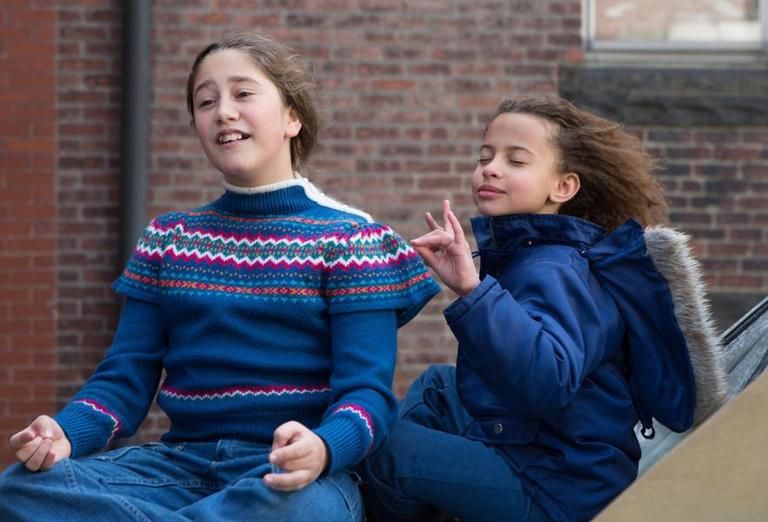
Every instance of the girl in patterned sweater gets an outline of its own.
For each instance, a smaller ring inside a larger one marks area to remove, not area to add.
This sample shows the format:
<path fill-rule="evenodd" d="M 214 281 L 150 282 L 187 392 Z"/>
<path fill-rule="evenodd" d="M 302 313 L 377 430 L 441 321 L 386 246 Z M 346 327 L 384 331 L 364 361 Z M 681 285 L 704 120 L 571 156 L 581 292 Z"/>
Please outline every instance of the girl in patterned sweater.
<path fill-rule="evenodd" d="M 318 121 L 311 97 L 314 85 L 307 71 L 286 47 L 264 36 L 240 34 L 210 45 L 196 57 L 186 86 L 192 122 L 208 159 L 224 176 L 225 195 L 200 209 L 162 215 L 150 223 L 114 289 L 127 298 L 112 346 L 90 380 L 55 417 L 41 416 L 10 439 L 19 462 L 0 476 L 0 520 L 48 520 L 54 514 L 63 520 L 361 520 L 362 509 L 357 486 L 346 472 L 380 444 L 396 416 L 396 402 L 390 390 L 395 364 L 396 328 L 408 321 L 439 290 L 417 255 L 392 229 L 373 222 L 367 214 L 329 199 L 298 173 L 315 146 Z M 101 452 L 113 439 L 134 434 L 151 405 L 164 369 L 166 374 L 156 398 L 172 423 L 160 442 Z"/>

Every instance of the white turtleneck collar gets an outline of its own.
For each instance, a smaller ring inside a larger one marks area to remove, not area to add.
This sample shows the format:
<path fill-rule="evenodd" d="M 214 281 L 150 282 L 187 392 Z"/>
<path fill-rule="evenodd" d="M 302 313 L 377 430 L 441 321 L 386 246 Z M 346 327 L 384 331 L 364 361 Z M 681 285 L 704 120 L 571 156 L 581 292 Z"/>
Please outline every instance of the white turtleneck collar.
<path fill-rule="evenodd" d="M 309 183 L 307 179 L 303 177 L 297 172 L 293 171 L 294 178 L 259 186 L 249 187 L 243 187 L 232 184 L 223 179 L 223 186 L 227 191 L 239 194 L 249 195 L 252 194 L 261 194 L 282 189 L 285 188 L 296 185 L 302 185 Z"/>

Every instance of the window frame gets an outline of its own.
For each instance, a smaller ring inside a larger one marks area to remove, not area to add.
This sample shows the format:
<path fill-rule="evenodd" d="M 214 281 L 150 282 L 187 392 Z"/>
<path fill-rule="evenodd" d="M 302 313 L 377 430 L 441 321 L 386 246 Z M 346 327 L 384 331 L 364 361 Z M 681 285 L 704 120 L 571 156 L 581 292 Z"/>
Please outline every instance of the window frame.
<path fill-rule="evenodd" d="M 681 52 L 688 54 L 722 53 L 746 53 L 755 54 L 768 50 L 768 0 L 759 0 L 758 8 L 760 28 L 760 40 L 755 42 L 716 42 L 712 41 L 690 42 L 615 41 L 596 40 L 596 8 L 595 3 L 599 0 L 582 0 L 583 38 L 585 50 L 590 53 L 638 53 Z"/>

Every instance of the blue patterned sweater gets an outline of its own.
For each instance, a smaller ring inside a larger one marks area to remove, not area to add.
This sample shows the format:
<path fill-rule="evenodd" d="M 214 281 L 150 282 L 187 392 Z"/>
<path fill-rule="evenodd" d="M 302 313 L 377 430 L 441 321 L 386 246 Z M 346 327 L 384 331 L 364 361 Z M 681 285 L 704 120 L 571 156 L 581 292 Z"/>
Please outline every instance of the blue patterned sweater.
<path fill-rule="evenodd" d="M 228 438 L 271 444 L 274 428 L 291 419 L 314 430 L 328 445 L 331 473 L 352 466 L 382 441 L 396 416 L 396 402 L 391 390 L 396 348 L 396 328 L 411 319 L 439 289 L 414 250 L 390 228 L 373 222 L 368 215 L 329 199 L 302 177 L 265 187 L 238 192 L 231 186 L 219 200 L 199 209 L 162 215 L 150 223 L 114 288 L 129 298 L 112 347 L 87 383 L 56 417 L 72 444 L 74 457 L 100 450 L 116 437 L 129 436 L 139 427 L 155 395 L 163 368 L 167 374 L 157 394 L 157 403 L 168 415 L 172 423 L 164 441 L 207 441 Z"/>

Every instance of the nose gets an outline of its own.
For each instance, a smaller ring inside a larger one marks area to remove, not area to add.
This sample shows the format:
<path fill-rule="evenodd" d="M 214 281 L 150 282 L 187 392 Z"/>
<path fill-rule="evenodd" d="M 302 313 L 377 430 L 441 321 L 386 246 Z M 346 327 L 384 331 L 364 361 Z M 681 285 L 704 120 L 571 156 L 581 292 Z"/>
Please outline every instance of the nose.
<path fill-rule="evenodd" d="M 490 179 L 499 178 L 501 175 L 499 171 L 496 167 L 494 161 L 490 162 L 482 167 L 482 173 L 483 179 Z"/>
<path fill-rule="evenodd" d="M 219 101 L 217 109 L 217 120 L 220 124 L 222 122 L 236 120 L 239 114 L 233 101 L 226 97 L 222 97 Z"/>

